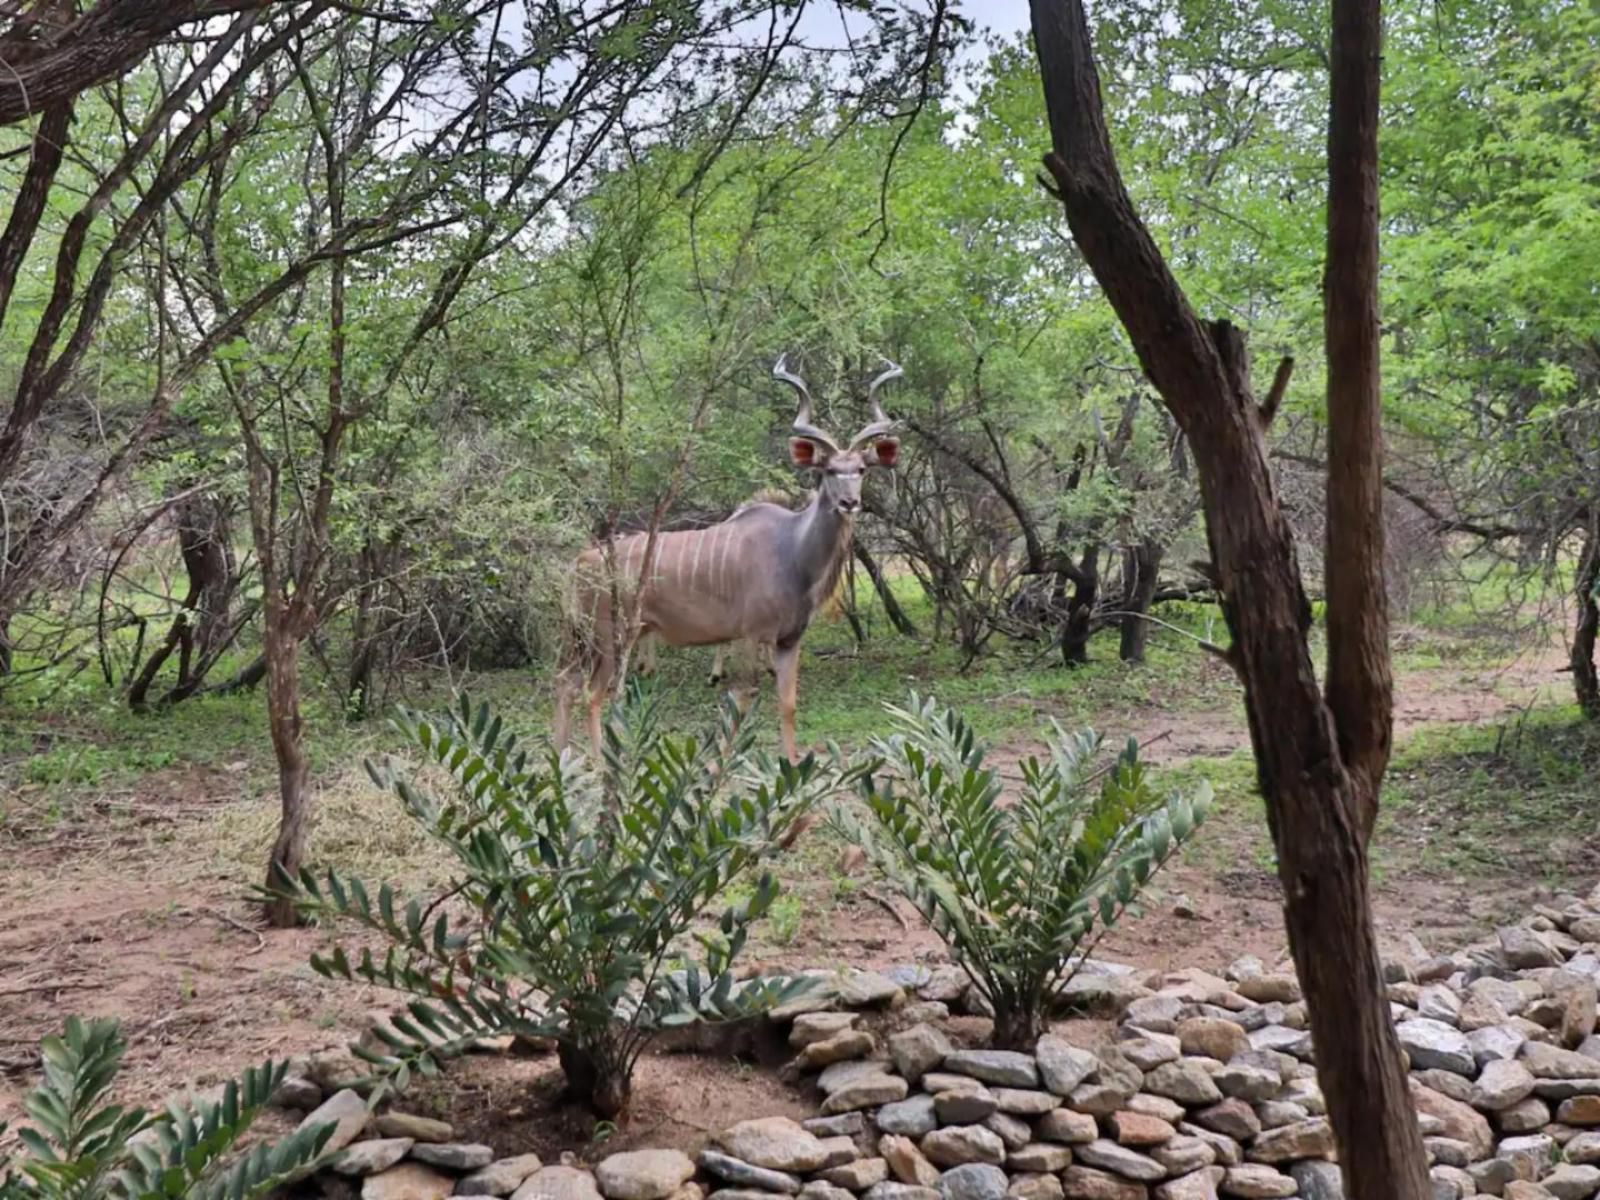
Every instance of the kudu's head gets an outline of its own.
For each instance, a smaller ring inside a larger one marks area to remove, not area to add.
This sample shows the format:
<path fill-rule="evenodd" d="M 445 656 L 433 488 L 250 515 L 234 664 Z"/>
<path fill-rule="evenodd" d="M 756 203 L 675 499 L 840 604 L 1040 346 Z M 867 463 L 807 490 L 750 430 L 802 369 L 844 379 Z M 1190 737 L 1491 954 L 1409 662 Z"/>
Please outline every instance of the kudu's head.
<path fill-rule="evenodd" d="M 877 396 L 880 386 L 904 374 L 901 368 L 891 362 L 869 385 L 868 398 L 872 411 L 872 420 L 843 446 L 831 435 L 812 424 L 812 399 L 804 380 L 786 369 L 786 356 L 781 356 L 774 368 L 773 376 L 795 388 L 800 402 L 790 443 L 791 462 L 796 466 L 814 471 L 819 475 L 820 503 L 847 517 L 853 517 L 860 511 L 862 480 L 867 467 L 893 468 L 897 460 L 900 440 L 893 435 L 894 423 L 888 419 Z"/>

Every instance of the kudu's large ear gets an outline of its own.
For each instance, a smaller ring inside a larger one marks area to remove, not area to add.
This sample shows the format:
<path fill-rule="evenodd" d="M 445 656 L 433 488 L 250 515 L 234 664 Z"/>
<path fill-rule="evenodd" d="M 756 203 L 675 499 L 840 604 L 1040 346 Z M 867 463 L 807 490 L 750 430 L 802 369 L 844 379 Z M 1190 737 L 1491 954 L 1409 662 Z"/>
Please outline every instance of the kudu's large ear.
<path fill-rule="evenodd" d="M 793 465 L 802 468 L 821 468 L 826 466 L 833 453 L 832 448 L 822 442 L 806 437 L 791 437 L 789 441 L 790 457 Z"/>
<path fill-rule="evenodd" d="M 869 444 L 863 452 L 864 462 L 869 466 L 892 468 L 897 465 L 900 442 L 898 438 L 890 437 L 881 437 Z"/>

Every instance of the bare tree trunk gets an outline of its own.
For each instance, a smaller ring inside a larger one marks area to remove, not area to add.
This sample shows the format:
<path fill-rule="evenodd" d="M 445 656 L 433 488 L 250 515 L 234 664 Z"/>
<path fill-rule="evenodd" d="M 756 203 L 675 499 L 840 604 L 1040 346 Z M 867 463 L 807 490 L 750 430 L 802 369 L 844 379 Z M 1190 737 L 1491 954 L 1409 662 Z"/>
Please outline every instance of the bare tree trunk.
<path fill-rule="evenodd" d="M 1125 613 L 1120 622 L 1120 657 L 1124 662 L 1145 663 L 1149 624 L 1144 618 L 1153 603 L 1157 591 L 1159 572 L 1166 547 L 1151 537 L 1139 543 L 1124 550 L 1122 607 Z"/>
<path fill-rule="evenodd" d="M 1233 641 L 1227 655 L 1244 682 L 1251 737 L 1280 867 L 1290 944 L 1306 998 L 1321 1081 L 1339 1148 L 1346 1194 L 1366 1200 L 1425 1200 L 1432 1195 L 1423 1147 L 1383 986 L 1368 896 L 1367 842 L 1388 747 L 1390 697 L 1381 575 L 1382 539 L 1368 494 L 1379 469 L 1376 302 L 1376 141 L 1379 10 L 1376 0 L 1334 0 L 1330 135 L 1330 266 L 1326 278 L 1329 347 L 1329 423 L 1341 428 L 1329 486 L 1349 480 L 1358 495 L 1329 499 L 1330 542 L 1353 581 L 1328 598 L 1343 611 L 1329 619 L 1330 689 L 1326 699 L 1318 686 L 1307 638 L 1311 620 L 1288 522 L 1278 500 L 1263 438 L 1273 405 L 1256 405 L 1242 334 L 1226 321 L 1201 323 L 1135 211 L 1118 172 L 1105 121 L 1082 0 L 1030 0 L 1053 146 L 1046 162 L 1077 244 L 1130 336 L 1143 368 L 1187 437 L 1199 472 L 1213 572 Z"/>
<path fill-rule="evenodd" d="M 233 585 L 232 569 L 227 547 L 227 528 L 221 507 L 214 497 L 194 496 L 177 507 L 179 543 L 189 586 L 163 644 L 150 656 L 128 689 L 128 704 L 134 712 L 144 711 L 148 706 L 148 691 L 161 669 L 175 651 L 179 653 L 179 667 L 174 692 L 191 693 L 195 688 L 196 650 L 200 667 L 204 667 L 222 627 Z"/>
<path fill-rule="evenodd" d="M 1068 574 L 1073 584 L 1062 633 L 1063 664 L 1069 668 L 1089 663 L 1088 643 L 1094 631 L 1093 619 L 1098 601 L 1099 579 L 1099 545 L 1090 545 L 1079 562 Z"/>
<path fill-rule="evenodd" d="M 297 626 L 299 601 L 269 595 L 264 626 L 269 725 L 278 766 L 281 807 L 280 829 L 268 865 L 266 887 L 276 890 L 280 874 L 296 877 L 304 864 L 310 814 L 309 769 L 303 743 L 303 729 L 299 706 L 301 637 Z M 266 918 L 273 928 L 291 928 L 297 923 L 297 914 L 287 894 L 266 903 Z"/>
<path fill-rule="evenodd" d="M 880 565 L 858 538 L 854 546 L 854 552 L 857 559 L 866 570 L 890 622 L 900 634 L 910 637 L 917 637 L 917 628 L 899 603 Z"/>
<path fill-rule="evenodd" d="M 1573 674 L 1576 699 L 1584 715 L 1591 719 L 1600 720 L 1600 680 L 1595 657 L 1597 637 L 1600 633 L 1600 520 L 1592 519 L 1581 551 L 1575 584 L 1578 618 L 1569 657 Z"/>

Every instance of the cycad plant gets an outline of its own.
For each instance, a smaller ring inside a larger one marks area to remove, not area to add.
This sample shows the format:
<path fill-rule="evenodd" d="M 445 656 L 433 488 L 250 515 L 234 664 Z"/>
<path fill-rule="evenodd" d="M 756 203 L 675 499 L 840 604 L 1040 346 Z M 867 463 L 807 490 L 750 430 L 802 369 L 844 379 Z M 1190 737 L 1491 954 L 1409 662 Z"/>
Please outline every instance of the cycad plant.
<path fill-rule="evenodd" d="M 240 1155 L 229 1154 L 286 1074 L 287 1063 L 267 1063 L 226 1084 L 218 1101 L 175 1102 L 157 1113 L 106 1102 L 126 1049 L 117 1021 L 70 1019 L 61 1035 L 43 1039 L 44 1080 L 24 1101 L 33 1124 L 16 1131 L 24 1153 L 15 1159 L 0 1152 L 0 1200 L 248 1200 L 265 1194 L 314 1165 L 336 1126 L 320 1122 L 277 1142 L 262 1142 Z"/>
<path fill-rule="evenodd" d="M 872 744 L 880 762 L 859 781 L 869 819 L 864 824 L 842 810 L 833 818 L 939 933 L 994 1013 L 994 1044 L 1007 1048 L 1029 1048 L 1088 949 L 1133 903 L 1142 885 L 1191 837 L 1210 805 L 1210 786 L 1162 798 L 1152 790 L 1133 740 L 1107 768 L 1095 768 L 1103 740 L 1091 730 L 1068 735 L 1055 726 L 1047 757 L 1022 763 L 1023 784 L 1017 795 L 1005 797 L 997 769 L 983 764 L 984 748 L 961 716 L 913 694 L 908 708 L 888 707 L 895 730 Z"/>
<path fill-rule="evenodd" d="M 395 725 L 425 762 L 448 773 L 455 785 L 447 797 L 432 796 L 391 763 L 368 770 L 460 864 L 454 883 L 441 896 L 402 902 L 388 884 L 376 889 L 333 873 L 278 882 L 304 914 L 356 923 L 393 943 L 381 958 L 364 949 L 356 959 L 340 947 L 311 961 L 324 976 L 375 983 L 414 997 L 377 1035 L 387 1044 L 378 1051 L 357 1049 L 382 1075 L 402 1083 L 413 1069 L 432 1073 L 441 1058 L 487 1036 L 510 1034 L 555 1038 L 570 1092 L 608 1119 L 626 1109 L 634 1063 L 655 1033 L 677 1024 L 751 1016 L 798 994 L 807 984 L 793 979 L 735 980 L 730 970 L 754 920 L 766 912 L 779 889 L 762 865 L 816 801 L 846 782 L 836 758 L 791 764 L 755 754 L 750 729 L 730 699 L 709 737 L 666 735 L 648 690 L 636 684 L 608 722 L 605 761 L 597 773 L 580 756 L 526 749 L 487 708 L 462 700 L 455 711 L 437 719 L 404 712 Z M 736 880 L 757 871 L 746 899 L 714 911 Z"/>

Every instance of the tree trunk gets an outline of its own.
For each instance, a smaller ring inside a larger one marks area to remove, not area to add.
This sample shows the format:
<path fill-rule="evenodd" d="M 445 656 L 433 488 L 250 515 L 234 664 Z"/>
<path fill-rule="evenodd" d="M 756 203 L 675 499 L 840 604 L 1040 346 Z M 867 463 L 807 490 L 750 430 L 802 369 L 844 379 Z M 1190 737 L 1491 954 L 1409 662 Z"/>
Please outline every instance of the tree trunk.
<path fill-rule="evenodd" d="M 1145 372 L 1185 433 L 1198 468 L 1213 570 L 1233 643 L 1227 654 L 1245 686 L 1250 733 L 1279 863 L 1290 944 L 1307 1002 L 1320 1079 L 1339 1148 L 1346 1194 L 1366 1200 L 1425 1200 L 1432 1195 L 1423 1147 L 1384 990 L 1369 906 L 1367 843 L 1387 752 L 1391 708 L 1381 570 L 1382 536 L 1369 496 L 1381 465 L 1377 380 L 1376 137 L 1379 16 L 1377 0 L 1334 0 L 1330 127 L 1330 261 L 1326 285 L 1330 426 L 1342 426 L 1331 442 L 1330 486 L 1354 488 L 1355 496 L 1329 495 L 1329 541 L 1351 581 L 1330 595 L 1328 696 L 1320 692 L 1306 637 L 1311 623 L 1289 525 L 1278 499 L 1264 444 L 1268 417 L 1254 400 L 1242 334 L 1226 321 L 1201 323 L 1134 209 L 1115 165 L 1082 0 L 1031 0 L 1032 21 L 1054 149 L 1046 160 L 1076 243 L 1128 333 Z"/>
<path fill-rule="evenodd" d="M 884 608 L 886 616 L 898 633 L 909 637 L 917 636 L 917 628 L 899 603 L 879 564 L 867 548 L 858 541 L 854 545 L 855 556 L 865 569 Z"/>
<path fill-rule="evenodd" d="M 1070 668 L 1089 663 L 1088 644 L 1094 630 L 1093 620 L 1098 600 L 1099 574 L 1099 546 L 1090 547 L 1070 575 L 1073 585 L 1062 632 L 1062 652 L 1064 665 Z"/>
<path fill-rule="evenodd" d="M 212 497 L 194 497 L 178 506 L 176 513 L 181 554 L 188 580 L 188 591 L 162 645 L 148 659 L 128 690 L 129 709 L 140 713 L 148 708 L 148 691 L 163 666 L 175 651 L 179 653 L 179 669 L 173 693 L 189 694 L 195 689 L 196 651 L 200 668 L 204 669 L 222 627 L 233 586 L 232 566 L 227 549 L 227 531 L 222 509 Z"/>
<path fill-rule="evenodd" d="M 1165 547 L 1153 539 L 1147 539 L 1124 550 L 1122 607 L 1125 613 L 1120 622 L 1120 656 L 1123 661 L 1141 664 L 1145 662 L 1149 623 L 1144 618 L 1153 603 L 1157 590 L 1159 573 Z"/>
<path fill-rule="evenodd" d="M 266 884 L 269 889 L 276 889 L 280 872 L 296 878 L 304 862 L 310 815 L 309 766 L 303 743 L 303 729 L 299 705 L 301 637 L 298 628 L 299 601 L 273 596 L 268 598 L 265 623 L 265 654 L 269 726 L 278 769 L 281 806 L 280 830 L 269 861 Z M 290 899 L 282 897 L 267 902 L 264 913 L 270 926 L 277 928 L 292 928 L 299 918 Z"/>
<path fill-rule="evenodd" d="M 1600 633 L 1600 521 L 1594 521 L 1587 531 L 1578 567 L 1575 584 L 1578 618 L 1570 652 L 1570 663 L 1573 674 L 1576 699 L 1584 715 L 1591 719 L 1600 720 L 1600 680 L 1595 657 L 1597 637 Z"/>

